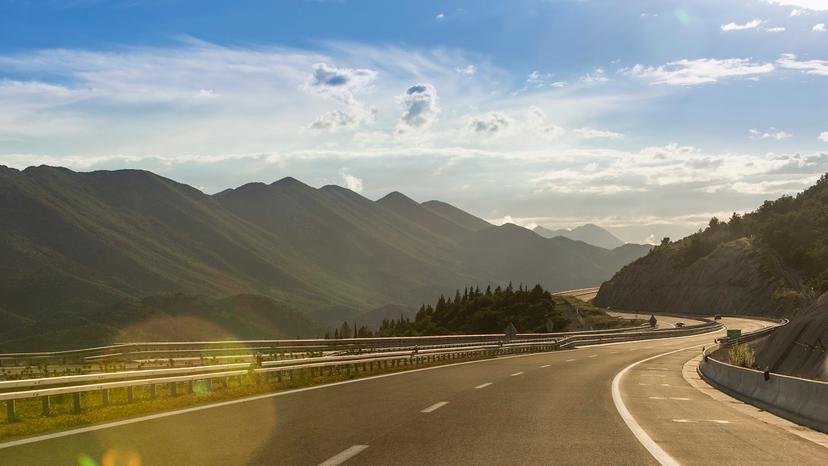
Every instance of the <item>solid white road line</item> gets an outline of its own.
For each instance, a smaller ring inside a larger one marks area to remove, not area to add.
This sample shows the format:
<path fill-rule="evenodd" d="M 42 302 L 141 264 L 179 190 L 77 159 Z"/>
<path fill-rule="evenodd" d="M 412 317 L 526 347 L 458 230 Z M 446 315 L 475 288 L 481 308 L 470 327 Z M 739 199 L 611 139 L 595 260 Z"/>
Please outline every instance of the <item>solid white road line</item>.
<path fill-rule="evenodd" d="M 690 398 L 680 397 L 672 397 L 654 396 L 650 396 L 649 399 L 660 400 L 673 400 L 684 401 L 688 401 L 692 400 Z"/>
<path fill-rule="evenodd" d="M 513 376 L 518 376 L 524 374 L 524 372 L 520 371 L 521 372 L 517 372 L 510 375 L 510 376 L 515 377 Z"/>
<path fill-rule="evenodd" d="M 614 377 L 611 385 L 612 399 L 619 414 L 638 440 L 661 465 L 677 466 L 680 464 L 655 442 L 638 423 L 629 411 L 624 403 L 620 390 L 620 383 L 625 374 L 638 365 L 660 357 L 703 346 L 702 344 L 692 346 L 675 350 L 640 360 L 626 367 Z"/>
<path fill-rule="evenodd" d="M 576 360 L 577 359 L 569 359 L 564 362 L 572 362 Z"/>
<path fill-rule="evenodd" d="M 448 402 L 447 401 L 443 401 L 434 404 L 422 410 L 421 409 L 421 413 L 430 413 L 448 404 Z"/>
<path fill-rule="evenodd" d="M 493 384 L 489 382 L 485 382 L 487 383 L 484 383 L 474 387 L 476 389 L 480 389 L 485 388 Z"/>
<path fill-rule="evenodd" d="M 319 466 L 336 466 L 341 464 L 345 462 L 351 458 L 355 456 L 369 447 L 368 445 L 354 445 L 338 454 L 319 464 Z"/>
<path fill-rule="evenodd" d="M 545 364 L 547 365 L 542 365 L 539 367 L 543 368 L 547 368 L 550 367 L 550 364 Z"/>

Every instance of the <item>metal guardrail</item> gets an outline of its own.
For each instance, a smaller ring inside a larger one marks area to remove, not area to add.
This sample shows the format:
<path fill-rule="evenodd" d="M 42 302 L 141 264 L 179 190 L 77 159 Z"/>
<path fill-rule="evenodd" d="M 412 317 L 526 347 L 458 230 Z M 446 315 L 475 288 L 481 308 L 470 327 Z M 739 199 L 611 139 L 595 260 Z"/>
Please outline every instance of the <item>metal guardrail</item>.
<path fill-rule="evenodd" d="M 344 367 L 348 372 L 361 370 L 366 371 L 383 368 L 420 364 L 471 357 L 491 357 L 507 354 L 557 350 L 577 345 L 586 345 L 622 341 L 632 341 L 684 335 L 692 335 L 722 327 L 719 323 L 709 322 L 684 328 L 645 331 L 641 330 L 609 333 L 588 333 L 541 340 L 517 340 L 510 342 L 499 341 L 494 343 L 441 348 L 416 348 L 403 351 L 369 353 L 262 362 L 260 366 L 245 363 L 181 368 L 131 371 L 9 381 L 0 382 L 0 390 L 27 389 L 0 392 L 0 401 L 6 401 L 7 417 L 10 422 L 16 419 L 15 400 L 41 398 L 43 403 L 42 415 L 50 415 L 50 396 L 73 394 L 74 412 L 81 412 L 81 393 L 101 391 L 102 404 L 109 404 L 109 389 L 126 388 L 128 401 L 134 400 L 134 387 L 149 386 L 151 396 L 155 396 L 157 385 L 168 385 L 171 396 L 178 395 L 178 383 L 186 383 L 188 392 L 193 392 L 195 382 L 206 383 L 209 391 L 214 380 L 224 379 L 226 384 L 229 378 L 248 376 L 255 380 L 269 376 L 275 377 L 280 383 L 285 377 L 292 381 L 297 371 L 304 375 L 316 371 L 321 375 L 324 368 L 330 373 Z"/>

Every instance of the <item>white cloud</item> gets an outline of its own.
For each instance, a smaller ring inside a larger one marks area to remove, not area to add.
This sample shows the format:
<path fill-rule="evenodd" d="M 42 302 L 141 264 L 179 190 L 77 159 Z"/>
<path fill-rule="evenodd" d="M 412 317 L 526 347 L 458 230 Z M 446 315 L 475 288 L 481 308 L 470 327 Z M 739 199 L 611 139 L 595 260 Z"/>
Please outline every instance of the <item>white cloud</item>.
<path fill-rule="evenodd" d="M 308 91 L 335 98 L 349 104 L 356 103 L 355 94 L 365 91 L 377 77 L 377 71 L 368 69 L 361 69 L 339 68 L 323 63 L 318 63 L 313 66 L 313 70 L 304 87 Z"/>
<path fill-rule="evenodd" d="M 439 21 L 439 20 L 443 20 L 445 17 L 444 13 L 440 12 L 442 13 L 438 13 L 435 17 L 435 19 Z"/>
<path fill-rule="evenodd" d="M 760 29 L 766 32 L 771 32 L 773 33 L 778 32 L 782 32 L 786 31 L 786 27 L 764 27 Z"/>
<path fill-rule="evenodd" d="M 355 128 L 362 124 L 368 124 L 372 123 L 376 114 L 376 108 L 366 110 L 358 106 L 354 106 L 349 112 L 336 110 L 324 113 L 309 125 L 309 129 L 335 131 L 341 129 Z"/>
<path fill-rule="evenodd" d="M 464 67 L 458 67 L 455 69 L 457 73 L 468 76 L 472 76 L 476 74 L 477 70 L 475 66 L 471 64 L 468 65 Z"/>
<path fill-rule="evenodd" d="M 623 134 L 611 131 L 593 129 L 584 127 L 582 128 L 571 130 L 571 133 L 575 135 L 576 137 L 584 139 L 594 139 L 598 138 L 613 139 L 618 139 L 623 137 Z"/>
<path fill-rule="evenodd" d="M 470 132 L 487 136 L 497 136 L 508 130 L 511 125 L 511 118 L 502 113 L 493 111 L 480 115 L 471 116 L 467 127 Z"/>
<path fill-rule="evenodd" d="M 766 131 L 762 131 L 755 129 L 749 129 L 748 131 L 752 139 L 756 138 L 761 139 L 772 139 L 781 140 L 789 138 L 793 136 L 793 135 L 784 131 L 771 127 Z"/>
<path fill-rule="evenodd" d="M 720 26 L 721 30 L 725 32 L 743 30 L 754 29 L 760 26 L 766 22 L 763 20 L 755 19 L 743 24 L 738 24 L 733 22 Z"/>
<path fill-rule="evenodd" d="M 754 77 L 774 71 L 774 65 L 769 63 L 755 63 L 747 59 L 734 58 L 730 59 L 716 59 L 704 58 L 693 60 L 683 59 L 655 67 L 648 67 L 638 64 L 632 67 L 619 70 L 621 74 L 649 81 L 654 84 L 660 84 L 690 86 L 716 82 L 723 79 L 741 77 Z"/>
<path fill-rule="evenodd" d="M 812 31 L 817 32 L 826 32 L 826 26 L 824 23 L 820 23 L 813 26 Z"/>
<path fill-rule="evenodd" d="M 792 17 L 803 16 L 808 14 L 807 10 L 798 9 L 794 8 L 796 9 L 791 10 L 790 15 Z"/>
<path fill-rule="evenodd" d="M 822 60 L 797 60 L 796 55 L 788 53 L 789 54 L 782 54 L 776 63 L 783 68 L 797 70 L 810 74 L 824 76 L 828 76 L 828 61 Z"/>
<path fill-rule="evenodd" d="M 604 69 L 600 68 L 596 68 L 592 73 L 588 73 L 581 78 L 581 82 L 588 83 L 593 83 L 606 82 L 610 80 L 606 75 Z"/>
<path fill-rule="evenodd" d="M 543 77 L 542 77 L 540 72 L 534 69 L 527 77 L 526 82 L 527 86 L 539 88 L 544 86 L 545 82 Z"/>
<path fill-rule="evenodd" d="M 820 135 L 818 137 L 821 141 L 826 142 L 828 142 L 828 131 L 827 131 L 820 133 Z"/>
<path fill-rule="evenodd" d="M 340 176 L 346 188 L 357 193 L 361 193 L 364 188 L 363 180 L 355 176 L 349 174 L 344 171 L 340 171 Z"/>
<path fill-rule="evenodd" d="M 408 88 L 405 94 L 399 97 L 399 101 L 403 107 L 404 111 L 397 126 L 397 133 L 404 133 L 408 130 L 418 130 L 425 129 L 431 126 L 436 119 L 440 111 L 437 92 L 434 86 L 430 84 L 418 84 Z"/>
<path fill-rule="evenodd" d="M 766 0 L 770 3 L 782 6 L 790 6 L 795 7 L 798 9 L 802 9 L 818 11 L 823 11 L 828 10 L 828 0 Z"/>

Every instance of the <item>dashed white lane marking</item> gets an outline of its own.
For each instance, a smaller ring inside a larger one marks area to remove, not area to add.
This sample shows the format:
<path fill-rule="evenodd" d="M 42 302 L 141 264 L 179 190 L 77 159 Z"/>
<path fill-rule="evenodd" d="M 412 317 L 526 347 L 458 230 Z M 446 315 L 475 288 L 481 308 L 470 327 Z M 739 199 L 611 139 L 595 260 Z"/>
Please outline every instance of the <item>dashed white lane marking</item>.
<path fill-rule="evenodd" d="M 690 398 L 682 397 L 672 397 L 654 396 L 650 396 L 649 399 L 660 400 L 669 400 L 684 401 L 688 401 L 692 400 Z"/>
<path fill-rule="evenodd" d="M 599 355 L 596 354 L 588 356 L 590 358 L 594 358 L 598 356 Z"/>
<path fill-rule="evenodd" d="M 520 371 L 521 372 L 517 372 L 510 375 L 510 376 L 515 377 L 513 376 L 518 376 L 524 374 L 524 372 Z"/>
<path fill-rule="evenodd" d="M 485 382 L 487 383 L 484 383 L 474 387 L 476 389 L 480 389 L 485 388 L 493 384 L 489 382 Z"/>
<path fill-rule="evenodd" d="M 368 445 L 354 445 L 334 456 L 323 462 L 318 465 L 321 466 L 336 466 L 341 464 L 345 462 L 355 456 L 369 447 Z"/>
<path fill-rule="evenodd" d="M 564 362 L 572 362 L 576 360 L 577 359 L 569 359 Z"/>
<path fill-rule="evenodd" d="M 714 419 L 710 420 L 700 420 L 680 419 L 672 419 L 673 422 L 680 423 L 691 423 L 708 422 L 720 424 L 730 424 L 731 422 L 732 421 Z"/>
<path fill-rule="evenodd" d="M 539 367 L 543 368 L 547 368 L 550 367 L 550 364 L 545 364 L 547 365 L 542 365 Z"/>
<path fill-rule="evenodd" d="M 609 354 L 618 354 L 618 351 L 614 351 Z"/>
<path fill-rule="evenodd" d="M 448 404 L 448 402 L 447 401 L 443 401 L 434 404 L 422 410 L 421 409 L 421 413 L 430 413 Z"/>

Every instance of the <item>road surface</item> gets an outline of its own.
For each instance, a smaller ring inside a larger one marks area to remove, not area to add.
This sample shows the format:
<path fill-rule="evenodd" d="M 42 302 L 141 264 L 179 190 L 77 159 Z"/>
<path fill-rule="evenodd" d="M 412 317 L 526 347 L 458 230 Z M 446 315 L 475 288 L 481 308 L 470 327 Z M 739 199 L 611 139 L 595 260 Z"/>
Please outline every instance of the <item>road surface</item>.
<path fill-rule="evenodd" d="M 130 459 L 140 459 L 140 465 L 262 465 L 285 464 L 309 465 L 472 464 L 652 464 L 676 462 L 683 464 L 828 464 L 828 449 L 745 413 L 694 388 L 682 376 L 682 366 L 721 333 L 666 340 L 617 344 L 573 350 L 509 357 L 408 372 L 224 403 L 74 434 L 31 439 L 31 443 L 0 444 L 0 465 L 78 464 L 78 457 L 104 464 L 115 457 L 124 465 Z M 747 330 L 761 326 L 760 322 L 725 318 L 725 324 Z M 631 368 L 617 381 L 618 400 L 613 400 L 613 379 L 630 365 L 654 357 Z M 656 447 L 644 448 L 648 438 Z"/>

